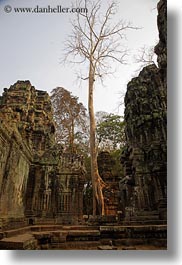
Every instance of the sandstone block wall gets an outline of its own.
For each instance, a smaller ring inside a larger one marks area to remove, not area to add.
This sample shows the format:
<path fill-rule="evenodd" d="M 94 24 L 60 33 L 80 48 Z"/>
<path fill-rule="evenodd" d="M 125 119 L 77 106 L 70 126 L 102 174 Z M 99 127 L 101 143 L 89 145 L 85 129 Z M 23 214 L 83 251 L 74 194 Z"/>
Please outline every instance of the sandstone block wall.
<path fill-rule="evenodd" d="M 159 32 L 159 42 L 155 49 L 155 51 L 158 57 L 158 66 L 152 65 L 143 68 L 138 77 L 132 79 L 128 84 L 125 99 L 125 110 L 126 132 L 127 145 L 121 159 L 125 169 L 125 175 L 129 175 L 133 177 L 135 181 L 135 186 L 130 197 L 127 202 L 127 206 L 133 209 L 134 213 L 142 210 L 149 211 L 157 210 L 160 218 L 166 218 L 167 202 L 167 84 L 166 80 L 167 64 L 167 0 L 161 0 L 158 4 L 158 16 L 157 21 Z"/>
<path fill-rule="evenodd" d="M 1 122 L 0 127 L 0 159 L 1 163 L 0 164 L 0 217 L 3 218 L 7 217 L 10 218 L 14 217 L 17 218 L 24 216 L 24 210 L 25 193 L 31 160 L 31 156 L 30 152 L 27 148 L 23 143 L 19 134 L 18 136 L 16 131 L 8 132 L 6 127 Z"/>
<path fill-rule="evenodd" d="M 81 219 L 83 207 L 82 202 L 84 179 L 83 161 L 80 157 L 73 154 L 62 154 L 62 147 L 56 144 L 55 139 L 55 125 L 53 119 L 53 111 L 49 95 L 44 91 L 36 90 L 29 81 L 19 81 L 8 89 L 4 89 L 4 93 L 0 98 L 0 218 L 3 223 L 9 222 L 16 223 L 15 219 L 32 218 L 54 218 L 59 217 L 61 222 L 64 215 L 64 222 L 71 223 L 73 219 Z"/>

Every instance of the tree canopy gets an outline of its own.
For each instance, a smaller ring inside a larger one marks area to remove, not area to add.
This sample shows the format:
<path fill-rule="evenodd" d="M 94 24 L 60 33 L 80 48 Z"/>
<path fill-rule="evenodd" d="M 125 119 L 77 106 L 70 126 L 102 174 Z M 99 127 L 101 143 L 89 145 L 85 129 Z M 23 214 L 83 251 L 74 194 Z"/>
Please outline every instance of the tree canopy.
<path fill-rule="evenodd" d="M 54 118 L 56 122 L 56 136 L 57 142 L 62 144 L 68 149 L 73 152 L 75 151 L 77 134 L 78 135 L 82 133 L 86 130 L 86 109 L 83 104 L 78 101 L 78 97 L 72 95 L 72 93 L 62 87 L 58 87 L 54 89 L 53 89 L 51 93 L 51 100 L 53 105 L 54 113 Z"/>
<path fill-rule="evenodd" d="M 102 120 L 97 124 L 97 137 L 99 145 L 99 149 L 104 150 L 111 151 L 115 149 L 120 149 L 125 143 L 124 123 L 123 119 L 121 116 L 113 114 L 110 114 L 103 116 Z"/>

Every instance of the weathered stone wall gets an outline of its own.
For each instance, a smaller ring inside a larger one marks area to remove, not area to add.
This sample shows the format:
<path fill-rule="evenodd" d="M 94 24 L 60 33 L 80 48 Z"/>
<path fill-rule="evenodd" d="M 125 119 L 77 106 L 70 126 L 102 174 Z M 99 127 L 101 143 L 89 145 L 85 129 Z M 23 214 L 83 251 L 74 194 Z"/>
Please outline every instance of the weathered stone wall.
<path fill-rule="evenodd" d="M 4 93 L 0 99 L 0 217 L 4 220 L 11 220 L 24 217 L 31 218 L 52 218 L 64 216 L 64 221 L 68 223 L 75 219 L 80 220 L 82 215 L 82 201 L 84 181 L 84 173 L 83 162 L 81 157 L 70 154 L 62 154 L 62 147 L 56 145 L 55 138 L 55 125 L 53 119 L 53 112 L 50 98 L 47 92 L 38 90 L 33 87 L 29 81 L 19 81 L 8 89 L 4 89 Z M 60 222 L 63 221 L 60 217 Z"/>
<path fill-rule="evenodd" d="M 21 136 L 15 131 L 8 131 L 6 128 L 1 121 L 0 126 L 0 155 L 1 153 L 0 162 L 1 160 L 0 167 L 0 214 L 1 218 L 6 218 L 6 217 L 10 218 L 14 217 L 19 218 L 24 216 L 25 204 L 24 206 L 25 198 L 25 194 L 27 182 L 31 160 L 31 155 L 30 151 L 27 147 L 23 142 Z"/>
<path fill-rule="evenodd" d="M 1 122 L 0 127 L 0 187 L 2 186 L 3 176 L 5 171 L 6 163 L 7 161 L 10 148 L 10 145 L 11 135 L 7 133 L 6 129 L 4 128 L 3 127 Z"/>
<path fill-rule="evenodd" d="M 104 199 L 105 207 L 105 215 L 110 216 L 108 215 L 116 216 L 118 211 L 119 205 L 118 207 L 119 201 L 119 196 L 118 198 L 119 188 L 119 180 L 120 176 L 115 172 L 114 171 L 114 167 L 116 163 L 116 162 L 112 157 L 109 152 L 105 151 L 99 153 L 98 158 L 98 162 L 99 174 L 104 181 L 106 185 L 106 186 L 103 190 Z"/>
<path fill-rule="evenodd" d="M 167 5 L 166 0 L 161 0 L 158 5 L 158 22 L 159 36 L 160 40 L 158 45 L 154 48 L 158 56 L 158 67 L 151 65 L 143 68 L 138 77 L 132 79 L 128 84 L 125 99 L 125 110 L 126 132 L 127 145 L 121 159 L 125 169 L 125 175 L 134 178 L 135 184 L 129 198 L 127 198 L 127 207 L 131 208 L 135 211 L 143 210 L 152 211 L 157 210 L 161 218 L 166 218 L 167 182 L 167 148 L 166 144 L 167 138 L 167 101 L 166 76 L 167 56 L 166 37 Z M 127 193 L 128 187 L 131 185 L 125 185 L 125 192 Z M 123 193 L 124 189 L 122 185 Z"/>
<path fill-rule="evenodd" d="M 167 87 L 167 46 L 167 0 L 160 0 L 157 7 L 158 9 L 158 13 L 157 22 L 159 33 L 159 42 L 156 46 L 155 49 L 155 53 L 156 53 L 158 57 L 157 60 L 159 68 L 159 71 L 161 75 L 162 81 L 163 79 L 163 84 L 167 90 Z"/>
<path fill-rule="evenodd" d="M 48 93 L 44 91 L 37 90 L 33 87 L 29 81 L 19 81 L 7 89 L 5 87 L 3 95 L 1 98 L 1 103 L 0 107 L 1 113 L 1 117 L 6 121 L 6 125 L 10 127 L 14 125 L 14 129 L 18 131 L 30 149 L 37 155 L 41 156 L 54 142 L 54 138 L 55 128 L 53 120 L 53 113 L 50 99 Z"/>
<path fill-rule="evenodd" d="M 48 218 L 56 218 L 59 223 L 75 224 L 82 220 L 83 216 L 83 191 L 85 178 L 84 177 L 85 173 L 83 165 L 83 161 L 79 155 L 63 153 L 54 145 L 51 150 L 50 148 L 38 161 L 38 162 L 31 166 L 28 183 L 26 197 L 26 216 L 35 218 L 37 221 L 37 218 L 41 218 L 42 220 Z"/>

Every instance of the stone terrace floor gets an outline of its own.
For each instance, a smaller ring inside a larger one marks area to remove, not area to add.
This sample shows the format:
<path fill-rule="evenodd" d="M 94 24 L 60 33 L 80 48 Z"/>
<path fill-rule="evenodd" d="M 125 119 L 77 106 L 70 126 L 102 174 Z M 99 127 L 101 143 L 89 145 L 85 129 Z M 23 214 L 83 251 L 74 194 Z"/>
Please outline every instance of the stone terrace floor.
<path fill-rule="evenodd" d="M 73 249 L 84 250 L 149 250 L 167 249 L 167 241 L 166 237 L 167 229 L 167 225 L 147 225 L 125 226 L 92 226 L 80 225 L 76 226 L 54 225 L 34 225 L 16 229 L 0 232 L 0 249 L 11 249 L 34 250 L 42 249 L 43 250 L 54 249 L 61 250 L 65 249 L 69 250 Z"/>

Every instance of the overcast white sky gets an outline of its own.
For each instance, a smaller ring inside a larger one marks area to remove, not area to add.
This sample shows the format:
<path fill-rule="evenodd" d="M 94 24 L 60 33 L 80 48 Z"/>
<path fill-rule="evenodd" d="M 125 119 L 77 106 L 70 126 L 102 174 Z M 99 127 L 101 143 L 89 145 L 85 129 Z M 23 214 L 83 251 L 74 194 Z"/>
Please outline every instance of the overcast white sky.
<path fill-rule="evenodd" d="M 70 67 L 70 65 L 64 66 L 60 65 L 60 60 L 64 46 L 64 42 L 69 34 L 71 29 L 69 21 L 73 16 L 73 14 L 49 14 L 17 13 L 11 12 L 7 14 L 4 10 L 4 6 L 9 5 L 12 7 L 31 7 L 33 8 L 37 6 L 44 7 L 48 6 L 55 7 L 60 4 L 63 7 L 71 7 L 72 0 L 66 0 L 0 0 L 0 94 L 2 94 L 4 86 L 8 88 L 18 80 L 29 80 L 38 89 L 45 90 L 49 92 L 55 87 L 60 86 L 72 91 L 73 95 L 77 95 L 86 107 L 87 105 L 87 81 L 83 81 L 81 87 L 76 81 L 76 77 L 75 72 L 79 69 L 78 65 Z M 121 93 L 126 90 L 126 84 L 136 74 L 135 72 L 138 66 L 132 62 L 132 56 L 137 53 L 137 50 L 144 45 L 150 46 L 155 44 L 158 40 L 157 21 L 157 7 L 158 0 L 118 0 L 119 8 L 118 13 L 115 18 L 116 20 L 122 18 L 131 21 L 136 27 L 142 27 L 142 29 L 129 31 L 127 35 L 127 44 L 130 50 L 130 55 L 128 59 L 128 65 L 120 66 L 115 76 L 105 80 L 105 86 L 97 85 L 95 89 L 95 111 L 117 112 L 120 99 Z M 119 108 L 119 114 L 123 114 L 123 108 Z M 103 4 L 107 6 L 107 1 L 103 0 Z"/>

